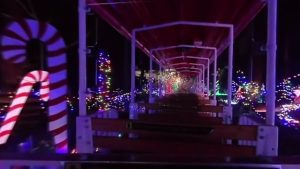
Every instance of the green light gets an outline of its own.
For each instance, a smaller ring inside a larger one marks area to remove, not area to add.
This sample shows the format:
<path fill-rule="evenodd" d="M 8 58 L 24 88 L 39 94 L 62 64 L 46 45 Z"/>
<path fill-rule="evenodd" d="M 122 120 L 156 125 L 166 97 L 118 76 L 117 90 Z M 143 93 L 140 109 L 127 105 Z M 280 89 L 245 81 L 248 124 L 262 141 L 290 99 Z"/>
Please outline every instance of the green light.
<path fill-rule="evenodd" d="M 216 93 L 216 96 L 227 96 L 227 93 L 220 93 L 218 90 Z"/>

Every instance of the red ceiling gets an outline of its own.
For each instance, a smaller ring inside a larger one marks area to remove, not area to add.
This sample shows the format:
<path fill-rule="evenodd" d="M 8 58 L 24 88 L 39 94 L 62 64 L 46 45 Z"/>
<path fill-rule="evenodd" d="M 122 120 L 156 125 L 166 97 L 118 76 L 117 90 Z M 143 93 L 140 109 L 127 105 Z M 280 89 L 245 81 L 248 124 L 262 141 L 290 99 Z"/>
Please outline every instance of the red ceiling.
<path fill-rule="evenodd" d="M 147 26 L 156 25 L 169 22 L 180 21 L 192 21 L 234 24 L 234 33 L 236 37 L 249 23 L 264 6 L 266 2 L 263 0 L 136 0 L 132 1 L 100 0 L 87 0 L 87 4 L 93 8 L 98 14 L 118 31 L 127 38 L 130 39 L 132 29 Z M 208 46 L 217 47 L 219 52 L 223 51 L 228 45 L 227 39 L 228 35 L 228 29 L 222 28 L 201 27 L 193 26 L 180 25 L 176 26 L 149 31 L 143 32 L 137 34 L 137 40 L 146 48 L 141 48 L 146 52 L 153 48 L 174 45 L 185 44 L 192 45 L 196 40 L 201 41 L 203 46 Z M 158 58 L 185 55 L 189 55 L 203 57 L 209 57 L 212 55 L 212 51 L 197 49 L 180 48 L 178 49 L 166 50 L 155 53 Z M 197 60 L 189 59 L 191 60 L 184 60 L 184 62 L 197 62 Z M 179 59 L 171 61 L 173 62 L 183 61 Z"/>

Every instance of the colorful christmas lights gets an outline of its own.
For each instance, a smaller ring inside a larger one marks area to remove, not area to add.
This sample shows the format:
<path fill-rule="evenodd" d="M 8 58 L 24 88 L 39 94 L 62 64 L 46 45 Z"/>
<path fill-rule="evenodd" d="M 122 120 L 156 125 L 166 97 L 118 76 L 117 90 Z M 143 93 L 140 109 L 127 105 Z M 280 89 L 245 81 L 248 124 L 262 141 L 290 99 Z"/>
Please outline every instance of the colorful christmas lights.
<path fill-rule="evenodd" d="M 97 69 L 96 73 L 97 77 L 97 88 L 95 92 L 91 92 L 86 98 L 87 102 L 88 110 L 99 111 L 105 111 L 109 109 L 111 105 L 109 105 L 111 97 L 110 98 L 111 74 L 111 66 L 110 57 L 108 53 L 103 50 L 99 50 L 98 57 L 96 61 L 97 63 Z"/>

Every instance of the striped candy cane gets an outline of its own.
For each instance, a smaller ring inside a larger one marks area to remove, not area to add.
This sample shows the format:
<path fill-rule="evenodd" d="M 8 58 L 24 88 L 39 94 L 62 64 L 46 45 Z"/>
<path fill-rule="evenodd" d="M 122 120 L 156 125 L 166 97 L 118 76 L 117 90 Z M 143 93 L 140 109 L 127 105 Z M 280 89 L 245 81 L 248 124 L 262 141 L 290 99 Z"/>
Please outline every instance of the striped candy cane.
<path fill-rule="evenodd" d="M 49 112 L 49 130 L 53 135 L 56 146 L 56 152 L 61 153 L 65 153 L 68 151 L 67 134 L 67 105 L 66 101 L 67 85 L 66 59 L 65 46 L 64 40 L 53 26 L 44 22 L 40 22 L 35 20 L 27 19 L 14 22 L 7 27 L 1 39 L 1 45 L 2 57 L 6 60 L 10 61 L 17 64 L 23 63 L 26 59 L 26 46 L 28 42 L 32 39 L 37 39 L 41 41 L 45 44 L 47 51 L 48 65 L 48 69 L 50 80 L 50 89 Z"/>
<path fill-rule="evenodd" d="M 1 126 L 0 131 L 0 144 L 5 144 L 10 136 L 15 124 L 16 123 L 21 111 L 23 108 L 34 84 L 38 82 L 41 82 L 40 95 L 40 99 L 44 101 L 48 101 L 49 97 L 49 79 L 48 72 L 38 70 L 40 71 L 32 71 L 27 74 L 23 79 L 21 82 L 16 94 L 10 106 L 9 105 L 9 110 Z"/>

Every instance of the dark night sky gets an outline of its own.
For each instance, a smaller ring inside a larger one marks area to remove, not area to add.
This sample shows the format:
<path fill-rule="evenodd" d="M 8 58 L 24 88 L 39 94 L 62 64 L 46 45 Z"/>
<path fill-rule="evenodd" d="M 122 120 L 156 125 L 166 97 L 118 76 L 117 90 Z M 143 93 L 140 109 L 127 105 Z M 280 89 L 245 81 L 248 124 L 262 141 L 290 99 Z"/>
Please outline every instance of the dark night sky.
<path fill-rule="evenodd" d="M 71 91 L 75 93 L 77 86 L 77 81 L 78 69 L 76 69 L 78 60 L 77 47 L 78 49 L 77 10 L 77 3 L 73 0 L 23 0 L 22 2 L 28 9 L 30 3 L 27 2 L 32 2 L 34 11 L 40 20 L 48 21 L 60 31 L 64 38 L 68 47 L 68 66 L 69 80 Z M 278 75 L 278 79 L 300 72 L 299 59 L 300 61 L 300 12 L 298 12 L 300 8 L 300 0 L 278 0 L 278 63 L 277 67 Z M 113 88 L 129 89 L 130 55 L 130 43 L 103 21 L 95 16 L 89 15 L 88 18 L 89 23 L 88 28 L 88 44 L 95 44 L 95 40 L 98 39 L 97 47 L 98 46 L 107 50 L 111 54 L 113 76 L 112 78 Z M 264 9 L 247 28 L 240 35 L 235 42 L 235 69 L 241 69 L 249 74 L 250 66 L 250 58 L 253 57 L 253 80 L 264 82 L 265 70 L 265 52 L 259 50 L 264 47 L 266 36 L 266 10 Z M 7 24 L 15 18 L 25 17 L 30 18 L 28 14 L 16 0 L 0 0 L 0 34 Z M 0 76 L 2 87 L 8 84 L 13 84 L 13 80 L 20 72 L 17 67 L 13 72 L 17 75 L 8 75 L 5 68 L 8 64 L 1 60 L 0 65 L 2 68 Z M 148 60 L 146 56 L 141 53 L 138 53 L 137 63 L 138 67 L 148 69 Z M 226 50 L 219 62 L 221 67 L 226 65 L 227 53 Z M 98 18 L 98 38 L 96 36 L 94 27 L 95 23 L 95 18 Z M 89 73 L 93 71 L 92 66 L 89 66 Z M 94 78 L 92 73 L 89 78 Z"/>
<path fill-rule="evenodd" d="M 300 61 L 300 49 L 299 51 L 300 43 L 300 1 L 296 0 L 278 0 L 278 18 L 277 53 L 277 81 L 281 81 L 281 79 L 295 74 L 300 72 L 299 59 Z M 267 17 L 267 11 L 265 8 L 254 20 L 242 33 L 235 41 L 235 59 L 234 61 L 235 65 L 235 69 L 241 69 L 245 71 L 250 76 L 250 65 L 251 55 L 253 58 L 253 79 L 258 81 L 263 82 L 265 78 L 265 71 L 266 53 L 260 50 L 260 48 L 264 48 L 266 42 L 267 34 L 267 25 L 266 21 Z"/>

